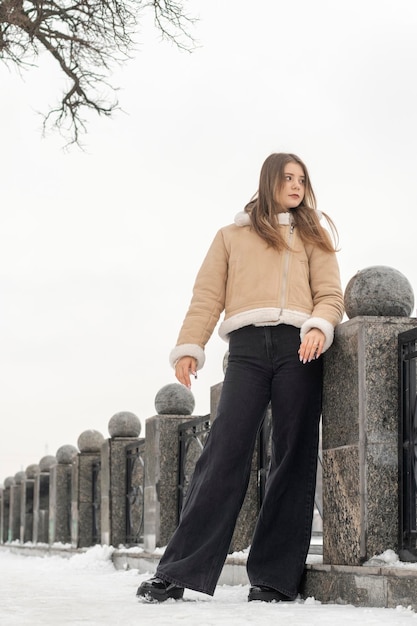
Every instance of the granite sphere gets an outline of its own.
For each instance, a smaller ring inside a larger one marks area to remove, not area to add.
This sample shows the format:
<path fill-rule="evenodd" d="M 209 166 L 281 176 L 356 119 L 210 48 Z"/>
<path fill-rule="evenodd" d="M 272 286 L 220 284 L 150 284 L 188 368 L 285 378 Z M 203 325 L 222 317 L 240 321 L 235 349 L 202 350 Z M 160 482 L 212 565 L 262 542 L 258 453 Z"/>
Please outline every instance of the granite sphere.
<path fill-rule="evenodd" d="M 57 464 L 57 460 L 55 456 L 51 455 L 47 455 L 43 457 L 42 457 L 39 463 L 40 472 L 47 473 L 49 473 L 51 467 Z"/>
<path fill-rule="evenodd" d="M 14 476 L 8 476 L 4 481 L 4 487 L 7 488 L 11 487 L 15 484 L 15 480 Z"/>
<path fill-rule="evenodd" d="M 111 437 L 138 437 L 141 430 L 141 424 L 139 419 L 133 412 L 123 411 L 113 415 L 108 424 L 108 431 Z"/>
<path fill-rule="evenodd" d="M 21 484 L 26 478 L 26 474 L 24 471 L 20 471 L 16 473 L 14 477 L 15 479 L 15 484 Z"/>
<path fill-rule="evenodd" d="M 62 446 L 57 450 L 56 455 L 57 462 L 60 464 L 71 464 L 74 458 L 78 454 L 78 450 L 75 446 L 68 444 Z"/>
<path fill-rule="evenodd" d="M 346 314 L 350 319 L 357 316 L 375 316 L 410 317 L 414 304 L 414 297 L 413 290 L 409 281 L 402 273 L 392 267 L 384 266 L 371 266 L 357 272 L 348 283 L 345 290 L 344 299 Z"/>
<path fill-rule="evenodd" d="M 99 431 L 95 430 L 86 430 L 81 433 L 78 439 L 77 444 L 80 452 L 97 452 L 101 450 L 101 447 L 104 441 L 104 437 Z"/>
<path fill-rule="evenodd" d="M 27 478 L 32 479 L 36 477 L 39 473 L 40 469 L 38 464 L 30 464 L 26 469 L 25 471 L 26 475 Z"/>
<path fill-rule="evenodd" d="M 195 406 L 195 400 L 191 391 L 186 387 L 178 383 L 172 383 L 166 385 L 159 390 L 155 397 L 155 409 L 159 415 L 191 415 Z"/>

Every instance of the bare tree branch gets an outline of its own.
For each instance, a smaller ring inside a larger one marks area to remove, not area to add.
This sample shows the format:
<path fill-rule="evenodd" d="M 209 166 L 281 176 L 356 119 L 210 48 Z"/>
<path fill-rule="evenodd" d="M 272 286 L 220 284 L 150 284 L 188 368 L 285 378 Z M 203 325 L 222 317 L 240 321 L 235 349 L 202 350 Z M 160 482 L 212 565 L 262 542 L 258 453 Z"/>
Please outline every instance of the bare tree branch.
<path fill-rule="evenodd" d="M 109 82 L 108 77 L 114 65 L 123 63 L 131 57 L 139 14 L 145 10 L 152 10 L 155 24 L 164 39 L 171 41 L 181 50 L 192 51 L 196 45 L 190 31 L 195 21 L 185 13 L 182 0 L 71 0 L 0 0 L 0 59 L 21 68 L 29 67 L 37 58 L 42 50 L 46 50 L 57 62 L 69 82 L 58 106 L 50 111 L 44 118 L 44 129 L 50 126 L 69 132 L 69 143 L 80 143 L 80 134 L 87 131 L 84 112 L 91 110 L 100 115 L 109 116 L 119 105 L 115 96 L 116 88 Z"/>
<path fill-rule="evenodd" d="M 168 0 L 153 0 L 146 5 L 154 9 L 154 20 L 157 27 L 161 32 L 164 38 L 173 42 L 180 48 L 187 51 L 191 50 L 190 45 L 194 48 L 194 41 L 190 34 L 190 28 L 196 20 L 186 15 L 183 11 L 182 2 L 178 3 Z"/>

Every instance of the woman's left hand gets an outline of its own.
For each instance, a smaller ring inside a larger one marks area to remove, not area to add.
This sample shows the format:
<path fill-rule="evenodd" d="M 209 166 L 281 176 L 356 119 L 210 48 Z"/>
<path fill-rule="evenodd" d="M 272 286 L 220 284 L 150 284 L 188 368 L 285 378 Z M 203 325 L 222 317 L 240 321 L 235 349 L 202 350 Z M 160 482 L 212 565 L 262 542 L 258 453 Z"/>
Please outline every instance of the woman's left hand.
<path fill-rule="evenodd" d="M 304 363 L 310 362 L 314 359 L 319 357 L 322 353 L 325 339 L 325 335 L 320 329 L 316 328 L 312 328 L 308 333 L 306 333 L 298 351 L 300 360 Z"/>

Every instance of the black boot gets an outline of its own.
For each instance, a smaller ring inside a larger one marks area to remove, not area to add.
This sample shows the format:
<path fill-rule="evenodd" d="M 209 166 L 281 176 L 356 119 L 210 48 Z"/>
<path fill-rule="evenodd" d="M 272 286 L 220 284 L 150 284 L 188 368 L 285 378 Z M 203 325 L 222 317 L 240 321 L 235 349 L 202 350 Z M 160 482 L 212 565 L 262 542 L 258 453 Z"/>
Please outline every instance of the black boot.
<path fill-rule="evenodd" d="M 258 585 L 250 588 L 248 597 L 248 601 L 255 601 L 257 600 L 267 602 L 278 601 L 290 601 L 291 599 L 287 596 L 276 590 L 272 588 L 267 586 Z"/>
<path fill-rule="evenodd" d="M 139 587 L 136 594 L 139 597 L 147 601 L 163 602 L 171 598 L 177 600 L 182 598 L 184 592 L 184 588 L 175 585 L 156 576 L 142 583 Z"/>

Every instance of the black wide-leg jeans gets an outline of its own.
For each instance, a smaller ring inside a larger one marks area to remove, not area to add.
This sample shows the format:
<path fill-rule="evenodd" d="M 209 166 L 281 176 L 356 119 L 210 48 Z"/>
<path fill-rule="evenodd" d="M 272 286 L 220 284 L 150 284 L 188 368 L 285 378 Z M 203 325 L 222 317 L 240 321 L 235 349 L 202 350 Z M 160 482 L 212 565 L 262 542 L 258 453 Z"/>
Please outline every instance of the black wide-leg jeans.
<path fill-rule="evenodd" d="M 271 401 L 272 423 L 271 461 L 264 498 L 257 522 L 247 562 L 248 577 L 252 585 L 267 585 L 292 598 L 296 597 L 309 547 L 313 515 L 322 391 L 322 358 L 304 364 L 299 361 L 298 350 L 300 344 L 299 329 L 286 325 L 260 327 L 249 326 L 230 333 L 229 358 L 217 413 L 203 451 L 196 465 L 179 523 L 157 568 L 157 575 L 174 584 L 213 595 L 229 548 L 235 525 L 247 489 L 255 442 L 267 408 Z"/>

